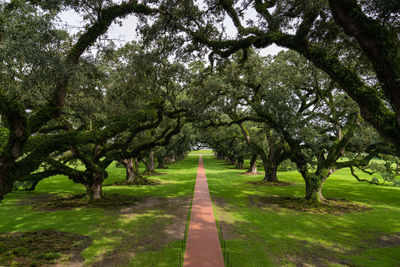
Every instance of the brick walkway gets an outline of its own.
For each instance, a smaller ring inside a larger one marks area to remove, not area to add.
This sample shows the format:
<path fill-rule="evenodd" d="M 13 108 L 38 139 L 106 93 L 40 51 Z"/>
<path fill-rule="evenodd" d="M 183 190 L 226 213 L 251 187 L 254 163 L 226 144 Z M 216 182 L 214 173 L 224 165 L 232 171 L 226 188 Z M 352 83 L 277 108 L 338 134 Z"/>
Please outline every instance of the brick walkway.
<path fill-rule="evenodd" d="M 224 263 L 221 250 L 218 234 L 213 211 L 202 158 L 200 155 L 194 195 L 193 200 L 189 227 L 187 245 L 184 260 L 184 267 L 202 267 L 206 266 L 219 267 L 224 267 Z"/>

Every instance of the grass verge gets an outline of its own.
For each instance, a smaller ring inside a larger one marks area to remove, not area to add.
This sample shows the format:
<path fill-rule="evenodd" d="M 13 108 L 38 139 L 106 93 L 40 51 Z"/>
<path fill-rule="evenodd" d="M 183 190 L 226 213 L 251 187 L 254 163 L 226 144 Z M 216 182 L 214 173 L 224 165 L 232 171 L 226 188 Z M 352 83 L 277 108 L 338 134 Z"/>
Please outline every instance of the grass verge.
<path fill-rule="evenodd" d="M 255 176 L 241 175 L 242 170 L 229 169 L 223 162 L 211 156 L 203 156 L 210 192 L 213 200 L 216 217 L 223 231 L 229 253 L 230 266 L 369 266 L 397 266 L 400 261 L 400 188 L 377 186 L 357 182 L 346 169 L 333 174 L 326 182 L 323 191 L 325 197 L 342 201 L 357 206 L 362 206 L 367 209 L 357 210 L 352 212 L 327 214 L 310 210 L 298 210 L 289 208 L 295 198 L 301 199 L 305 194 L 305 188 L 303 180 L 298 172 L 279 172 L 278 177 L 281 181 L 292 184 L 285 186 L 260 186 L 249 183 L 262 179 L 263 175 Z M 273 198 L 281 199 L 281 203 L 277 201 L 271 202 Z"/>
<path fill-rule="evenodd" d="M 39 183 L 34 192 L 17 192 L 8 194 L 0 205 L 0 265 L 28 266 L 37 264 L 41 266 L 45 263 L 52 264 L 56 262 L 61 262 L 78 266 L 83 264 L 89 266 L 177 266 L 179 262 L 179 256 L 191 199 L 192 198 L 197 167 L 198 157 L 189 157 L 162 170 L 167 174 L 156 177 L 160 184 L 154 186 L 122 185 L 106 186 L 102 188 L 106 197 L 101 203 L 95 202 L 89 205 L 78 196 L 85 193 L 84 187 L 73 183 L 64 176 L 57 176 L 46 179 Z M 78 253 L 83 259 L 79 262 L 68 261 L 70 252 L 54 250 L 47 251 L 43 249 L 43 256 L 38 256 L 34 249 L 44 242 L 51 248 L 57 241 L 53 240 L 51 235 L 44 235 L 43 240 L 33 239 L 32 246 L 23 248 L 22 254 L 10 245 L 29 239 L 33 234 L 52 230 L 56 233 L 67 233 L 91 241 L 84 247 L 80 247 Z M 108 169 L 110 177 L 105 181 L 105 185 L 111 185 L 125 180 L 125 169 L 113 166 Z"/>

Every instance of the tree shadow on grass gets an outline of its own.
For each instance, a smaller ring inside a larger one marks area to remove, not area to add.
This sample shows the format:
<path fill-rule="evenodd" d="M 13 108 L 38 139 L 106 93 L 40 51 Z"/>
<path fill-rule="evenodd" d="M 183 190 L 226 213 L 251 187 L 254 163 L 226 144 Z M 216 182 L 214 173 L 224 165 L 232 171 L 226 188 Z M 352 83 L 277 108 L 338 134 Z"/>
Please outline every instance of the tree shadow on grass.
<path fill-rule="evenodd" d="M 249 195 L 248 197 L 250 205 L 258 207 L 262 207 L 271 206 L 289 209 L 302 212 L 306 212 L 324 214 L 330 214 L 339 215 L 348 213 L 361 212 L 371 210 L 372 208 L 361 204 L 355 203 L 341 199 L 328 199 L 321 203 L 315 204 L 310 202 L 303 198 L 282 196 L 267 196 Z"/>
<path fill-rule="evenodd" d="M 8 266 L 21 264 L 19 266 L 42 266 L 48 264 L 55 264 L 59 263 L 64 264 L 68 264 L 71 266 L 83 266 L 84 258 L 79 254 L 91 244 L 90 238 L 86 236 L 70 233 L 51 230 L 38 230 L 40 231 L 26 232 L 21 232 L 0 234 L 0 264 Z"/>
<path fill-rule="evenodd" d="M 136 205 L 119 210 L 115 212 L 115 216 L 120 216 L 116 228 L 119 230 L 105 233 L 118 238 L 112 245 L 113 249 L 100 256 L 100 259 L 93 263 L 92 266 L 119 266 L 126 265 L 133 261 L 136 265 L 145 264 L 142 266 L 156 266 L 162 263 L 178 264 L 180 244 L 174 241 L 182 240 L 184 236 L 186 221 L 188 215 L 191 198 L 156 198 L 148 197 Z M 167 248 L 171 252 L 168 259 L 162 258 L 158 255 L 160 251 Z M 152 258 L 136 257 L 140 254 L 145 252 L 154 254 Z"/>
<path fill-rule="evenodd" d="M 305 216 L 297 216 L 292 213 L 284 213 L 280 210 L 271 209 L 268 215 L 249 217 L 250 213 L 230 204 L 222 198 L 214 198 L 214 202 L 218 223 L 221 227 L 232 266 L 239 266 L 260 264 L 265 266 L 270 265 L 281 266 L 286 265 L 305 266 L 360 265 L 358 261 L 354 262 L 354 255 L 367 254 L 371 249 L 396 247 L 400 245 L 400 233 L 387 234 L 378 231 L 364 230 L 358 229 L 357 221 L 347 220 L 345 223 L 339 220 L 333 220 L 327 225 L 320 221 L 321 215 L 312 213 Z M 369 258 L 362 260 L 374 265 L 376 259 Z M 400 259 L 400 255 L 391 260 L 391 264 L 395 264 Z M 239 219 L 231 214 L 240 212 Z M 261 231 L 262 228 L 271 229 Z M 255 258 L 259 258 L 256 264 Z"/>

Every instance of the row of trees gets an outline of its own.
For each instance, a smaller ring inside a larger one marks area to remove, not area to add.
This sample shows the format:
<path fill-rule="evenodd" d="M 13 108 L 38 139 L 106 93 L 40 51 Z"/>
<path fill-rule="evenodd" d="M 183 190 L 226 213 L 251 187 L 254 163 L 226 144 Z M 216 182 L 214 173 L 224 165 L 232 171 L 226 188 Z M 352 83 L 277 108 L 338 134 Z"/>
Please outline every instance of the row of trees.
<path fill-rule="evenodd" d="M 65 175 L 74 182 L 85 185 L 89 200 L 102 198 L 102 183 L 107 177 L 107 167 L 114 161 L 126 162 L 128 181 L 134 182 L 135 175 L 132 157 L 148 163 L 156 155 L 161 162 L 172 153 L 180 156 L 188 150 L 186 137 L 179 134 L 187 119 L 185 115 L 190 98 L 184 96 L 186 73 L 182 64 L 169 61 L 162 47 L 147 51 L 133 42 L 117 50 L 110 42 L 97 47 L 97 54 L 87 53 L 99 37 L 105 33 L 113 21 L 129 14 L 140 16 L 153 15 L 159 11 L 134 1 L 117 5 L 110 3 L 63 3 L 60 7 L 46 1 L 40 1 L 30 4 L 20 0 L 1 4 L 1 72 L 0 111 L 3 119 L 1 123 L 0 190 L 0 199 L 14 187 L 33 188 L 41 179 L 58 174 Z M 62 9 L 71 6 L 78 11 L 91 10 L 87 15 L 87 27 L 75 36 L 71 36 L 66 32 L 55 27 L 56 14 Z M 84 166 L 77 169 L 77 163 Z M 170 143 L 176 146 L 167 147 Z"/>
<path fill-rule="evenodd" d="M 240 63 L 240 55 L 234 61 L 227 61 L 219 71 L 207 78 L 213 81 L 220 80 L 219 95 L 211 105 L 210 115 L 213 119 L 204 122 L 209 126 L 221 126 L 225 128 L 215 130 L 214 138 L 210 138 L 210 132 L 205 139 L 213 140 L 209 144 L 217 153 L 237 162 L 242 162 L 245 157 L 261 158 L 265 172 L 264 182 L 279 182 L 277 175 L 278 167 L 285 161 L 290 160 L 295 163 L 305 182 L 306 188 L 306 199 L 317 202 L 323 201 L 322 187 L 327 178 L 338 169 L 354 167 L 365 168 L 373 157 L 378 157 L 380 153 L 385 152 L 386 146 L 372 128 L 362 121 L 356 104 L 341 91 L 331 79 L 295 51 L 282 52 L 275 57 L 260 57 L 254 53 L 249 53 L 246 63 Z M 248 150 L 242 146 L 247 145 Z"/>
<path fill-rule="evenodd" d="M 337 169 L 349 167 L 358 179 L 353 167 L 364 169 L 372 157 L 389 154 L 395 159 L 400 155 L 399 128 L 399 62 L 398 58 L 399 8 L 389 2 L 344 0 L 340 1 L 206 1 L 201 5 L 191 1 L 132 1 L 115 4 L 109 1 L 13 1 L 0 4 L 0 141 L 0 200 L 16 186 L 34 187 L 41 179 L 57 174 L 63 174 L 73 181 L 85 185 L 89 199 L 102 198 L 102 182 L 107 178 L 107 167 L 116 160 L 127 168 L 127 180 L 132 183 L 137 177 L 137 162 L 142 159 L 150 172 L 154 167 L 154 157 L 163 168 L 163 161 L 173 155 L 183 156 L 193 143 L 203 142 L 214 148 L 216 152 L 242 167 L 245 158 L 251 158 L 251 171 L 255 172 L 256 158 L 262 159 L 266 182 L 278 182 L 277 168 L 289 160 L 295 164 L 306 184 L 306 199 L 317 202 L 324 200 L 321 191 L 324 181 Z M 111 42 L 98 42 L 112 23 L 128 15 L 137 15 L 142 39 L 118 48 Z M 85 18 L 86 26 L 74 36 L 56 27 L 55 22 L 60 11 L 72 8 Z M 274 43 L 292 50 L 274 57 L 259 57 L 253 48 L 264 48 Z M 237 29 L 237 38 L 227 39 L 222 24 L 227 14 Z M 209 51 L 210 64 L 194 60 Z M 258 14 L 257 18 L 244 19 L 253 12 Z M 84 169 L 76 168 L 75 162 L 84 165 Z M 370 125 L 377 130 L 382 139 L 372 130 Z"/>

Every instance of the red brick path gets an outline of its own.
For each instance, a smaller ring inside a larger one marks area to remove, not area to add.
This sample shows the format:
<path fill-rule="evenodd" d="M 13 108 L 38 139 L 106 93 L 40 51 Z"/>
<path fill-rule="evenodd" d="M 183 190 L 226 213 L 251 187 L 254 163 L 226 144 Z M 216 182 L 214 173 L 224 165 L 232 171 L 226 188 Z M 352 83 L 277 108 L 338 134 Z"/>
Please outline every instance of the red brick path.
<path fill-rule="evenodd" d="M 187 245 L 184 260 L 184 267 L 202 267 L 206 266 L 219 267 L 224 267 L 224 263 L 221 250 L 218 234 L 213 211 L 202 158 L 200 155 L 197 176 L 193 200 L 188 235 Z"/>

